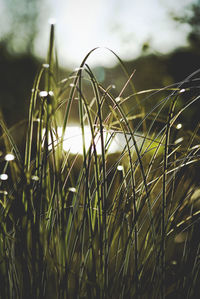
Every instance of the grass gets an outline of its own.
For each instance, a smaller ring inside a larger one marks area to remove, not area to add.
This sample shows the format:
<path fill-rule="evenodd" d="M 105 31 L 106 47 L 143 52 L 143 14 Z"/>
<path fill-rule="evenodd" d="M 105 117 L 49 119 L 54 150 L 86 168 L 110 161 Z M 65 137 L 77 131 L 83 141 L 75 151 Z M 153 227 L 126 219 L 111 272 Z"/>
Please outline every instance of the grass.
<path fill-rule="evenodd" d="M 181 98 L 193 88 L 193 82 L 198 82 L 198 71 L 187 78 L 182 82 L 162 89 L 137 92 L 133 85 L 134 73 L 129 76 L 120 60 L 127 82 L 117 96 L 113 85 L 106 87 L 98 83 L 87 62 L 92 50 L 83 61 L 79 69 L 63 80 L 57 79 L 57 64 L 54 53 L 54 28 L 52 24 L 47 64 L 43 65 L 36 76 L 31 95 L 28 121 L 24 148 L 20 149 L 12 133 L 1 118 L 0 122 L 2 133 L 0 141 L 2 146 L 1 165 L 1 172 L 8 175 L 7 179 L 1 175 L 0 186 L 0 248 L 0 298 L 135 298 L 197 298 L 199 293 L 199 253 L 200 249 L 199 226 L 199 137 L 199 123 L 194 131 L 184 130 L 184 124 L 180 124 L 181 115 L 196 104 L 200 95 L 191 96 L 180 106 Z M 72 119 L 73 108 L 78 112 L 82 143 L 82 154 L 73 154 L 62 149 L 66 134 Z M 114 154 L 109 153 L 110 144 L 117 134 L 125 141 L 122 150 Z M 86 124 L 90 129 L 92 138 L 89 148 L 87 148 Z M 128 96 L 124 96 L 127 87 L 133 90 Z M 7 159 L 5 153 L 11 153 L 15 159 Z M 63 134 L 58 133 L 60 125 L 63 129 Z M 100 154 L 97 149 L 97 142 L 100 146 Z"/>

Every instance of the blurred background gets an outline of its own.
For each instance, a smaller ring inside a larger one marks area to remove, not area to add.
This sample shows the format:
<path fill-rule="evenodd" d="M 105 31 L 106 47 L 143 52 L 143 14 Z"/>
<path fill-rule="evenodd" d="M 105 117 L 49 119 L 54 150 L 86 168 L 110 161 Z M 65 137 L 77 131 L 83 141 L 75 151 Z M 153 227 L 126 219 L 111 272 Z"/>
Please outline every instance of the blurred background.
<path fill-rule="evenodd" d="M 34 77 L 40 65 L 45 62 L 48 47 L 50 23 L 56 22 L 56 46 L 58 54 L 59 64 L 66 74 L 78 67 L 87 53 L 94 47 L 101 47 L 90 56 L 88 63 L 93 69 L 98 79 L 105 84 L 121 84 L 121 72 L 116 58 L 106 48 L 113 50 L 125 63 L 130 73 L 135 69 L 134 82 L 137 91 L 152 88 L 160 88 L 182 80 L 187 76 L 200 68 L 200 0 L 151 0 L 147 1 L 135 0 L 83 0 L 0 0 L 0 17 L 1 21 L 0 32 L 0 108 L 6 122 L 10 126 L 26 118 L 28 114 L 28 106 Z M 193 109 L 188 116 L 188 122 L 192 124 L 192 120 L 198 117 L 198 109 Z"/>

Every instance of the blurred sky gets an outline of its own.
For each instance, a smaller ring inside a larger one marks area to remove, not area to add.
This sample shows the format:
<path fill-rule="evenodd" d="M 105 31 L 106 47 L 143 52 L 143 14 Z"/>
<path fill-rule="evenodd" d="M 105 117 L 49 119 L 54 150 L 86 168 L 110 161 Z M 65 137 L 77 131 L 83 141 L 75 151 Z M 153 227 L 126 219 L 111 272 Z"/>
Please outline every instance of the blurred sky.
<path fill-rule="evenodd" d="M 166 53 L 177 47 L 186 45 L 187 41 L 186 37 L 191 28 L 186 24 L 180 24 L 172 20 L 170 13 L 181 15 L 189 12 L 189 6 L 195 1 L 191 0 L 89 0 L 40 0 L 38 3 L 38 33 L 34 45 L 34 52 L 41 57 L 45 57 L 48 48 L 49 28 L 48 20 L 53 17 L 56 21 L 56 43 L 60 62 L 63 66 L 74 67 L 79 66 L 82 60 L 89 50 L 95 47 L 108 47 L 114 51 L 124 60 L 132 59 L 140 55 L 143 44 L 146 42 L 150 43 L 151 50 L 160 53 Z M 89 61 L 91 65 L 97 65 L 112 66 L 117 60 L 108 51 L 101 49 L 92 55 Z M 8 9 L 5 3 L 6 0 L 0 0 L 0 15 L 2 22 L 0 29 L 1 38 L 9 30 L 12 22 L 8 17 Z M 12 5 L 17 5 L 18 1 L 14 0 Z M 20 31 L 16 33 L 20 39 Z"/>

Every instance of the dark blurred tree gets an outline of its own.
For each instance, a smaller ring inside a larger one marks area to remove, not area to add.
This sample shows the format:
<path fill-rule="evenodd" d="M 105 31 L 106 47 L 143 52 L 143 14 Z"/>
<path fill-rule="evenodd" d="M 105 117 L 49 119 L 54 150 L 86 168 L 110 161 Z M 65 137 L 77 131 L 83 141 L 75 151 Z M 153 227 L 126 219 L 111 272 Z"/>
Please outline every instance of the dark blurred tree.
<path fill-rule="evenodd" d="M 10 29 L 6 35 L 4 36 L 4 40 L 10 50 L 16 52 L 31 54 L 33 53 L 33 47 L 35 38 L 38 31 L 38 20 L 40 0 L 4 0 L 4 4 L 6 8 L 7 18 L 10 23 Z"/>
<path fill-rule="evenodd" d="M 31 94 L 31 91 L 35 75 L 37 71 L 39 66 L 39 62 L 32 56 L 27 54 L 15 56 L 8 52 L 6 46 L 2 42 L 0 45 L 0 63 L 1 67 L 0 78 L 0 110 L 3 114 L 5 120 L 8 125 L 12 125 L 28 116 L 28 106 Z"/>
<path fill-rule="evenodd" d="M 195 49 L 199 50 L 200 46 L 200 0 L 196 0 L 196 2 L 190 5 L 189 8 L 188 13 L 185 14 L 181 16 L 179 16 L 172 14 L 174 20 L 178 21 L 179 23 L 188 24 L 191 26 L 191 30 L 189 34 L 188 35 L 188 39 L 190 46 L 194 49 Z"/>
<path fill-rule="evenodd" d="M 0 109 L 8 125 L 11 125 L 27 117 L 28 113 L 28 105 L 34 78 L 38 68 L 38 62 L 34 55 L 34 44 L 36 36 L 38 32 L 38 21 L 40 5 L 40 0 L 4 0 L 5 18 L 4 22 L 7 26 L 5 34 L 1 37 L 0 48 L 0 62 L 1 66 L 0 79 Z"/>
<path fill-rule="evenodd" d="M 178 22 L 184 24 L 190 24 L 191 30 L 188 35 L 189 48 L 188 48 L 173 54 L 169 66 L 169 70 L 173 73 L 175 78 L 179 80 L 179 70 L 181 70 L 183 76 L 185 77 L 190 74 L 200 69 L 200 0 L 196 0 L 189 5 L 186 13 L 178 16 L 173 14 L 173 18 Z M 187 102 L 187 97 L 194 97 L 199 95 L 200 81 L 198 72 L 194 80 L 187 83 L 189 84 L 185 84 L 185 87 L 190 87 L 190 92 L 184 96 L 183 100 Z M 194 107 L 190 107 L 185 114 L 185 119 L 189 119 L 191 128 L 192 126 L 193 128 L 195 123 L 199 122 L 199 111 L 200 105 L 198 101 Z M 174 68 L 174 63 L 179 67 Z"/>

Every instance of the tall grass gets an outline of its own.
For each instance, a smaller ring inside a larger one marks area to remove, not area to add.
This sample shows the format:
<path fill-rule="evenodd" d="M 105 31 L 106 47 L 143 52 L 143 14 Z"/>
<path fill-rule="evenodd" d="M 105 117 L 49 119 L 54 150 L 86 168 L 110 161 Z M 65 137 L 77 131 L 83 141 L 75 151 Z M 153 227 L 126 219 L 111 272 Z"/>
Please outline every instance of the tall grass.
<path fill-rule="evenodd" d="M 54 28 L 52 24 L 47 62 L 43 65 L 36 76 L 31 95 L 28 123 L 26 128 L 25 149 L 19 149 L 11 130 L 7 128 L 2 117 L 0 121 L 2 130 L 1 143 L 2 149 L 1 172 L 9 175 L 6 181 L 1 175 L 0 186 L 0 218 L 0 298 L 149 298 L 195 298 L 199 292 L 199 254 L 200 248 L 199 225 L 199 143 L 199 123 L 193 132 L 184 129 L 184 124 L 180 124 L 180 116 L 199 100 L 199 95 L 188 97 L 181 107 L 179 102 L 183 94 L 187 94 L 193 87 L 193 81 L 198 82 L 198 71 L 178 84 L 158 90 L 136 92 L 133 85 L 134 73 L 128 77 L 123 64 L 120 60 L 127 82 L 118 95 L 112 85 L 105 87 L 99 83 L 86 62 L 92 50 L 83 61 L 79 69 L 63 80 L 57 78 L 54 48 Z M 82 136 L 82 154 L 76 155 L 62 149 L 65 141 L 65 133 L 68 129 L 71 121 L 71 111 L 75 108 L 78 112 Z M 109 154 L 109 147 L 116 134 L 125 140 L 125 145 L 119 153 Z M 85 125 L 90 128 L 92 138 L 90 148 L 86 147 Z M 5 153 L 12 153 L 15 159 L 10 161 L 3 158 Z M 132 88 L 132 93 L 128 96 L 124 96 L 127 87 Z M 100 144 L 101 154 L 97 150 L 97 143 Z M 58 133 L 61 125 L 63 129 L 63 134 Z M 159 98 L 154 105 L 154 97 Z"/>

